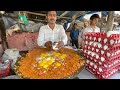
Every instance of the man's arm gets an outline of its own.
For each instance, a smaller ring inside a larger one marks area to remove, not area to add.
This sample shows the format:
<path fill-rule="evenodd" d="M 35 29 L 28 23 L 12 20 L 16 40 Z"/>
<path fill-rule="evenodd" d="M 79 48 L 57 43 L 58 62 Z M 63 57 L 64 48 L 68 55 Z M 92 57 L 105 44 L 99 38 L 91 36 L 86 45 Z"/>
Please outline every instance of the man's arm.
<path fill-rule="evenodd" d="M 65 46 L 67 43 L 67 41 L 68 39 L 64 29 L 62 25 L 61 27 L 61 35 L 60 33 L 61 37 L 61 41 L 65 42 L 64 43 Z"/>
<path fill-rule="evenodd" d="M 41 27 L 39 31 L 39 33 L 38 37 L 37 42 L 39 46 L 44 46 L 45 42 L 44 37 L 44 31 L 45 31 L 43 27 Z"/>

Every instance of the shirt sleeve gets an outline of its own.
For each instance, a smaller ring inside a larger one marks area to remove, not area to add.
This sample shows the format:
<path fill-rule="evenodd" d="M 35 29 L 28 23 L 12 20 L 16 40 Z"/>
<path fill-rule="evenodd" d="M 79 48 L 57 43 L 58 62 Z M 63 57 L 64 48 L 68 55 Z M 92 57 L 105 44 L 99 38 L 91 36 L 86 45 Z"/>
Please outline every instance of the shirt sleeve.
<path fill-rule="evenodd" d="M 68 38 L 62 25 L 61 27 L 61 31 L 60 36 L 61 34 L 61 39 L 64 43 L 65 46 L 67 43 Z"/>
<path fill-rule="evenodd" d="M 45 30 L 42 26 L 39 31 L 38 39 L 37 40 L 37 44 L 40 46 L 44 46 L 45 42 L 44 37 L 44 32 Z"/>

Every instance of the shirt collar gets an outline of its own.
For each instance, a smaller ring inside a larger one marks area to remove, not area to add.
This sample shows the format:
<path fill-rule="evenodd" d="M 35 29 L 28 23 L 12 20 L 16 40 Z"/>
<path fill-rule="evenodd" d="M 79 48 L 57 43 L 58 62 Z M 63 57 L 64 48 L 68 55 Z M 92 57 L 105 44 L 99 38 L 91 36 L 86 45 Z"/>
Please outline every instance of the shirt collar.
<path fill-rule="evenodd" d="M 51 29 L 48 24 L 47 23 L 47 27 L 50 29 Z M 56 23 L 55 26 L 53 30 L 56 28 Z"/>

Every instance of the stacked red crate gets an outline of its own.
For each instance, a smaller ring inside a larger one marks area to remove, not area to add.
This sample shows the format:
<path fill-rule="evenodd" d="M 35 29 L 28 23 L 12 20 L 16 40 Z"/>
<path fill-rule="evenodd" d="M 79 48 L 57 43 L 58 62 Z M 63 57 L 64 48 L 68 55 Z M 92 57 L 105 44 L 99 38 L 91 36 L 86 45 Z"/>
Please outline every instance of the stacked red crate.
<path fill-rule="evenodd" d="M 120 66 L 120 34 L 113 34 L 108 37 L 106 33 L 86 33 L 85 36 L 85 40 L 84 38 L 85 44 L 83 48 L 83 53 L 86 58 L 87 58 L 87 64 L 86 69 L 88 70 L 96 76 L 96 77 L 101 79 L 102 78 L 108 78 L 117 72 Z"/>

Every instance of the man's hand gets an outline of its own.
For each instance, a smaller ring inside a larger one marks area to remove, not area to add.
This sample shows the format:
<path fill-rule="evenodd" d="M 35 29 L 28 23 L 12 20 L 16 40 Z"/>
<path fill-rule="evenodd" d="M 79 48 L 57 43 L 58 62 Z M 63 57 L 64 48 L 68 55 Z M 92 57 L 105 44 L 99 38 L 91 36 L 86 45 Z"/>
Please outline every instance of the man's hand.
<path fill-rule="evenodd" d="M 59 41 L 57 46 L 55 47 L 59 49 L 63 47 L 64 47 L 64 42 L 63 41 Z"/>
<path fill-rule="evenodd" d="M 44 46 L 45 46 L 50 49 L 52 49 L 52 43 L 53 42 L 50 41 L 46 42 Z"/>

